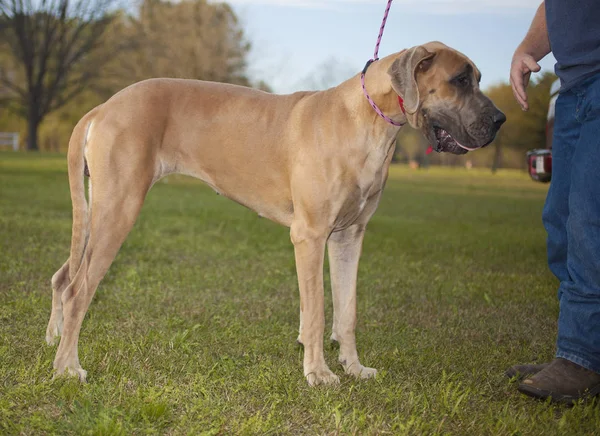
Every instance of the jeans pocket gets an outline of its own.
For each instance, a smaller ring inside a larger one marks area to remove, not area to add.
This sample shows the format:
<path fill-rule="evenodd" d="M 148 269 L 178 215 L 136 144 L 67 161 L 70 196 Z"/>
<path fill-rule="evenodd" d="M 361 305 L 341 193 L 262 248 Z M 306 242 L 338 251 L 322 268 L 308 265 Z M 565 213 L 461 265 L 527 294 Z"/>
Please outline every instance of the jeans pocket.
<path fill-rule="evenodd" d="M 584 110 L 582 119 L 585 121 L 589 121 L 596 120 L 600 119 L 600 78 L 590 84 L 583 101 L 583 110 Z"/>

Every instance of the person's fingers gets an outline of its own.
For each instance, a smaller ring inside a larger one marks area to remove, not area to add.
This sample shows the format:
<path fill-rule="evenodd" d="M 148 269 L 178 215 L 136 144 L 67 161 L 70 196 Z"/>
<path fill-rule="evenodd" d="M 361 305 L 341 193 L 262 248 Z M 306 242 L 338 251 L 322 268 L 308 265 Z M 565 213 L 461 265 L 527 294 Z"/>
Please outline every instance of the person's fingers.
<path fill-rule="evenodd" d="M 525 95 L 525 84 L 523 78 L 524 71 L 523 70 L 523 65 L 520 59 L 515 59 L 511 66 L 510 77 L 513 90 L 522 100 Z"/>
<path fill-rule="evenodd" d="M 526 101 L 526 94 L 524 88 L 523 80 L 521 75 L 511 78 L 511 83 L 512 89 L 514 96 L 518 103 L 522 106 Z"/>
<path fill-rule="evenodd" d="M 527 101 L 527 97 L 525 87 L 524 77 L 519 67 L 515 65 L 511 70 L 510 80 L 513 93 L 515 98 L 524 111 L 528 109 Z"/>
<path fill-rule="evenodd" d="M 525 104 L 521 106 L 523 106 L 523 110 L 528 110 L 528 101 L 527 88 L 529 84 L 531 75 L 530 71 L 526 72 L 528 73 L 523 74 L 522 78 L 523 82 L 522 94 L 521 95 L 523 100 Z"/>
<path fill-rule="evenodd" d="M 529 70 L 531 72 L 539 72 L 541 68 L 541 67 L 531 56 L 527 56 L 523 58 L 523 62 Z"/>
<path fill-rule="evenodd" d="M 528 106 L 526 89 L 529 83 L 531 73 L 540 71 L 541 67 L 534 59 L 534 58 L 528 55 L 516 55 L 513 59 L 511 66 L 510 79 L 513 92 L 515 98 L 524 111 L 528 110 Z"/>

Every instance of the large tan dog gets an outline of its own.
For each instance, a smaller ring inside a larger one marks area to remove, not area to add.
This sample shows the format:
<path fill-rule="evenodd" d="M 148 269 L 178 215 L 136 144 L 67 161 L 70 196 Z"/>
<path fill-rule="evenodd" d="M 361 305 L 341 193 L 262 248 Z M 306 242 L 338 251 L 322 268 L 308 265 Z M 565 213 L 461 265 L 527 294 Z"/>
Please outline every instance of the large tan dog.
<path fill-rule="evenodd" d="M 78 340 L 82 321 L 97 288 L 135 222 L 150 187 L 162 177 L 176 172 L 198 177 L 220 193 L 291 229 L 300 291 L 300 330 L 298 339 L 304 346 L 304 373 L 310 385 L 336 383 L 339 378 L 328 368 L 323 354 L 324 310 L 323 265 L 326 244 L 330 261 L 334 311 L 332 338 L 340 343 L 339 360 L 346 373 L 367 379 L 377 372 L 360 364 L 355 343 L 357 269 L 365 228 L 382 195 L 399 128 L 379 117 L 363 96 L 359 74 L 336 87 L 322 92 L 301 92 L 289 95 L 274 95 L 244 87 L 191 80 L 155 79 L 131 85 L 85 115 L 74 129 L 69 145 L 68 163 L 73 212 L 71 256 L 52 278 L 53 293 L 52 310 L 45 340 L 51 345 L 62 334 L 54 365 L 57 374 L 70 373 L 85 381 L 86 374 L 78 359 Z M 439 151 L 461 153 L 490 144 L 505 117 L 479 89 L 480 72 L 467 57 L 435 41 L 395 54 L 373 63 L 366 73 L 366 88 L 377 105 L 393 120 L 419 128 Z M 85 199 L 84 174 L 90 172 L 89 203 Z M 404 97 L 406 116 L 398 106 L 398 94 Z"/>

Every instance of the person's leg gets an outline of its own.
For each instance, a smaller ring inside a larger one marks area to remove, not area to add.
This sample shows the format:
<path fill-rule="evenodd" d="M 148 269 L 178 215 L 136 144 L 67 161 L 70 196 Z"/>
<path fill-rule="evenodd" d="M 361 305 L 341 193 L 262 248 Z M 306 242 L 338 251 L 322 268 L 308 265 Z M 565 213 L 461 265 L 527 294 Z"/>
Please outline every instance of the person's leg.
<path fill-rule="evenodd" d="M 555 107 L 555 119 L 552 146 L 552 177 L 542 215 L 542 220 L 547 233 L 547 255 L 549 268 L 556 277 L 562 282 L 570 279 L 567 267 L 567 232 L 566 225 L 569 214 L 569 199 L 571 162 L 579 136 L 579 129 L 580 125 L 576 118 L 577 96 L 573 91 L 559 95 Z M 514 365 L 506 371 L 505 375 L 510 378 L 516 377 L 520 379 L 533 375 L 544 369 L 547 364 L 527 365 Z"/>
<path fill-rule="evenodd" d="M 578 138 L 571 157 L 569 173 L 568 216 L 566 223 L 567 242 L 566 247 L 566 276 L 561 277 L 559 292 L 560 313 L 558 323 L 557 358 L 541 371 L 521 384 L 518 389 L 523 393 L 540 398 L 552 397 L 555 401 L 571 402 L 586 396 L 600 394 L 600 171 L 600 82 L 600 77 L 592 83 L 588 82 L 573 91 L 578 96 L 574 114 L 579 130 Z M 564 265 L 555 257 L 555 263 L 551 264 L 551 248 L 549 243 L 549 262 L 555 274 L 565 274 Z"/>
<path fill-rule="evenodd" d="M 548 264 L 551 271 L 561 282 L 570 279 L 567 266 L 567 221 L 569 214 L 569 196 L 572 161 L 575 148 L 579 138 L 580 123 L 576 120 L 576 115 L 578 96 L 572 92 L 568 92 L 558 97 L 555 108 L 556 113 L 552 151 L 552 177 L 542 215 L 542 220 L 547 233 L 547 252 Z"/>
<path fill-rule="evenodd" d="M 560 287 L 560 312 L 558 325 L 557 356 L 568 360 L 600 374 L 600 75 L 581 96 L 578 115 L 581 125 L 580 135 L 572 161 L 571 180 L 571 188 L 569 198 L 569 217 L 567 223 L 568 245 L 567 265 L 570 279 L 562 281 Z"/>

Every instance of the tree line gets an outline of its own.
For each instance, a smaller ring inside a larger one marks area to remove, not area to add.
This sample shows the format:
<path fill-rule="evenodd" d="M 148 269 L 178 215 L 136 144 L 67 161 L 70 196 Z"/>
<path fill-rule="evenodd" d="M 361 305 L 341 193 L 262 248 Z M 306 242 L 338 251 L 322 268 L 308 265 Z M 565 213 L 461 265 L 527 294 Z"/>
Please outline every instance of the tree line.
<path fill-rule="evenodd" d="M 62 124 L 68 124 L 69 130 L 85 112 L 128 85 L 152 77 L 171 77 L 218 81 L 267 88 L 265 83 L 252 84 L 246 74 L 246 60 L 250 47 L 236 14 L 227 3 L 214 3 L 203 0 L 172 2 L 164 0 L 142 0 L 133 12 L 120 8 L 117 0 L 0 0 L 0 131 L 20 123 L 26 122 L 27 149 L 54 148 L 58 140 L 66 144 Z M 44 140 L 40 145 L 39 136 L 40 125 L 46 120 L 59 130 L 42 129 Z"/>
<path fill-rule="evenodd" d="M 65 150 L 73 127 L 82 115 L 124 87 L 141 80 L 153 77 L 178 77 L 232 83 L 269 90 L 265 82 L 253 83 L 247 75 L 247 58 L 251 46 L 231 5 L 203 0 L 140 0 L 135 7 L 123 7 L 121 0 L 0 0 L 0 131 L 19 131 L 26 140 L 27 150 Z M 484 91 L 506 115 L 508 120 L 491 146 L 463 156 L 436 153 L 425 155 L 427 145 L 423 136 L 410 128 L 403 128 L 398 136 L 396 160 L 421 164 L 466 165 L 493 167 L 525 167 L 524 151 L 545 146 L 545 129 L 551 83 L 556 79 L 550 72 L 539 76 L 529 87 L 530 111 L 522 112 L 514 99 L 509 85 L 503 82 Z"/>

